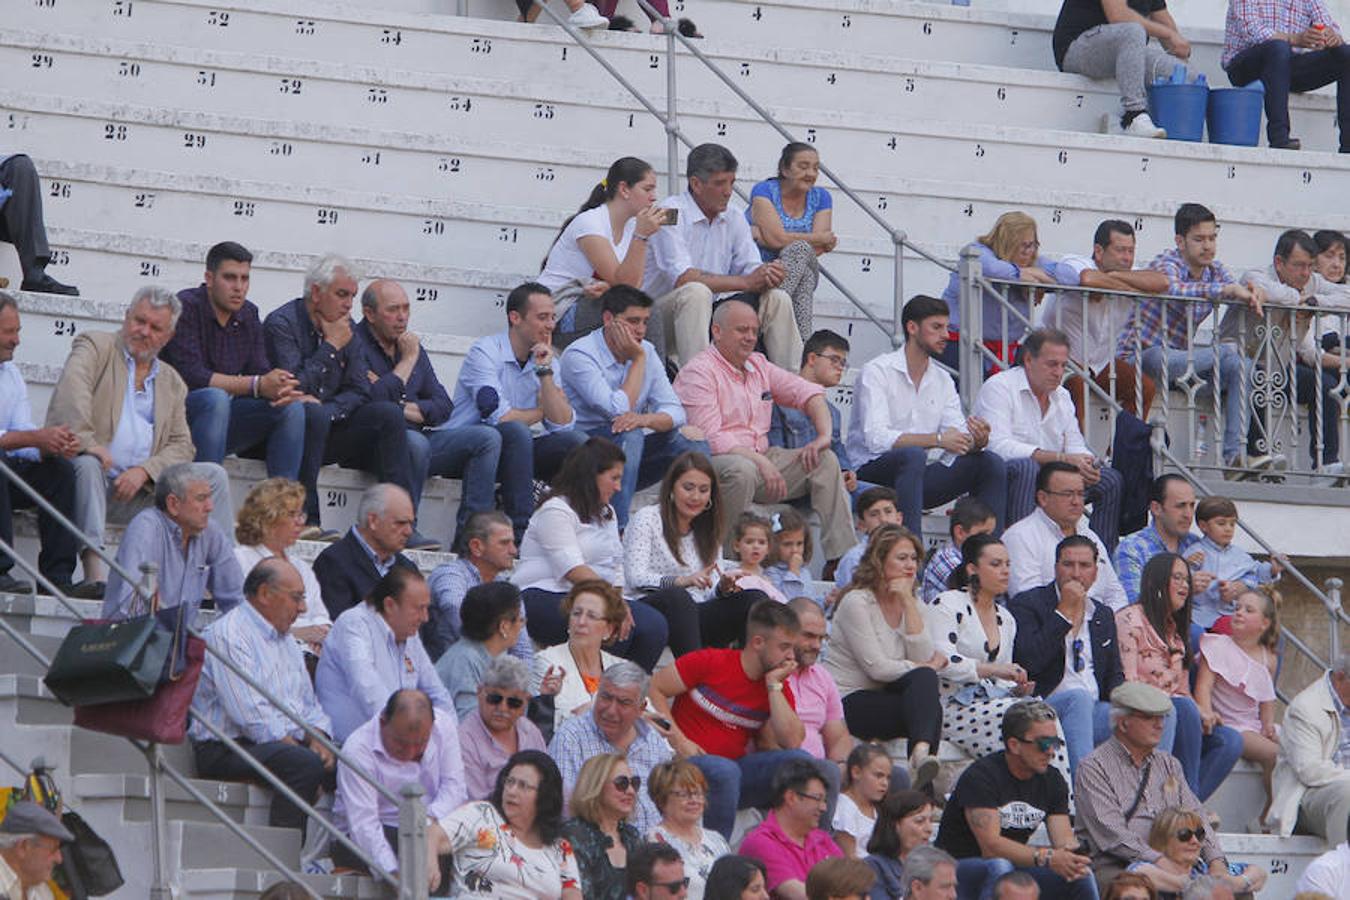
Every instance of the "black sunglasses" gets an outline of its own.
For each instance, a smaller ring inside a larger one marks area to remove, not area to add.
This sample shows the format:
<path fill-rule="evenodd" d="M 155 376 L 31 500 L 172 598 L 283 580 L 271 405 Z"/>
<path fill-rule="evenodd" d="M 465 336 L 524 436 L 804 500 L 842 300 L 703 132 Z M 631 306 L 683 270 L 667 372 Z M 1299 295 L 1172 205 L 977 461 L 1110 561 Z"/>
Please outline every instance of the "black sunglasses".
<path fill-rule="evenodd" d="M 686 876 L 682 879 L 668 882 L 650 882 L 652 888 L 664 888 L 668 893 L 675 894 L 682 890 L 687 889 L 690 883 L 690 878 Z"/>
<path fill-rule="evenodd" d="M 639 792 L 642 781 L 641 776 L 619 776 L 612 779 L 612 783 L 619 792 L 626 792 L 631 788 L 635 792 Z"/>
<path fill-rule="evenodd" d="M 1083 639 L 1077 638 L 1072 643 L 1073 658 L 1072 665 L 1075 673 L 1080 673 L 1085 670 L 1086 663 L 1083 657 L 1084 643 Z"/>
<path fill-rule="evenodd" d="M 525 700 L 519 697 L 507 697 L 502 694 L 493 692 L 485 694 L 485 699 L 489 705 L 496 706 L 505 702 L 508 708 L 514 710 L 521 709 L 525 704 Z"/>
<path fill-rule="evenodd" d="M 1182 829 L 1176 832 L 1175 836 L 1177 840 L 1184 843 L 1189 842 L 1192 838 L 1202 842 L 1205 840 L 1207 832 L 1204 826 L 1198 826 L 1193 829 Z"/>

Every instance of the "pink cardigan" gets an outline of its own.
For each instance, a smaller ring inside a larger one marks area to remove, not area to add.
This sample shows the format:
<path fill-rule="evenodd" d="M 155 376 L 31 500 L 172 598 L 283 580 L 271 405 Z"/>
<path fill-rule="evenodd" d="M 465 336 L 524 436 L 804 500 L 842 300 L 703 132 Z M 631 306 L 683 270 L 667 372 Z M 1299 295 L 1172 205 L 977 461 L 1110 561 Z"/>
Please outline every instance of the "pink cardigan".
<path fill-rule="evenodd" d="M 1190 696 L 1189 676 L 1184 666 L 1185 645 L 1169 617 L 1168 624 L 1169 635 L 1165 642 L 1149 622 L 1141 606 L 1137 602 L 1117 612 L 1116 617 L 1120 656 L 1126 681 L 1140 681 L 1158 688 L 1171 696 Z"/>

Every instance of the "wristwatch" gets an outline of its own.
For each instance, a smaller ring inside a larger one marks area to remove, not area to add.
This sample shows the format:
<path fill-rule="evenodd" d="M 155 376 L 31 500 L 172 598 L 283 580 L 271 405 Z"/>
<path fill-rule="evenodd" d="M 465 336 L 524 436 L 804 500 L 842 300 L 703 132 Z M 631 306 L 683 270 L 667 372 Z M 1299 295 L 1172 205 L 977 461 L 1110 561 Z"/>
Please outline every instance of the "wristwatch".
<path fill-rule="evenodd" d="M 534 369 L 534 372 L 537 377 L 544 377 L 552 374 L 553 372 L 551 365 L 545 365 L 541 366 L 537 365 Z"/>

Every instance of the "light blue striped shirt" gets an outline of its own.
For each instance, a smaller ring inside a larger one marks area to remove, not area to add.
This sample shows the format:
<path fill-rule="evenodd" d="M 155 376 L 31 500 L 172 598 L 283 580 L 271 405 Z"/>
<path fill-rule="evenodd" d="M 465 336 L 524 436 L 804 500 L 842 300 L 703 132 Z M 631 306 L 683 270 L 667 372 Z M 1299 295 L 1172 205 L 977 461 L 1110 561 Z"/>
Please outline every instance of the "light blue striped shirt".
<path fill-rule="evenodd" d="M 26 385 L 16 364 L 11 360 L 0 365 L 0 435 L 13 431 L 31 431 L 37 428 L 32 419 L 31 406 Z M 34 447 L 25 447 L 7 451 L 7 455 L 36 462 L 40 460 L 39 451 Z"/>
<path fill-rule="evenodd" d="M 613 419 L 626 412 L 645 414 L 665 413 L 671 417 L 674 429 L 682 427 L 687 421 L 685 410 L 667 378 L 664 366 L 651 342 L 643 340 L 641 346 L 646 357 L 643 378 L 636 404 L 630 404 L 628 396 L 621 387 L 632 366 L 631 362 L 619 363 L 607 343 L 603 327 L 572 343 L 563 353 L 560 362 L 565 393 L 574 412 L 576 428 L 588 431 L 609 428 Z"/>
<path fill-rule="evenodd" d="M 247 601 L 215 621 L 204 633 L 208 644 L 225 655 L 313 727 L 331 735 L 331 723 L 315 696 L 299 645 L 286 634 L 278 631 Z M 195 719 L 204 718 L 232 738 L 243 738 L 256 743 L 276 742 L 286 737 L 304 740 L 303 729 L 208 652 L 193 704 L 193 721 L 189 734 L 193 741 L 210 741 L 216 738 Z"/>

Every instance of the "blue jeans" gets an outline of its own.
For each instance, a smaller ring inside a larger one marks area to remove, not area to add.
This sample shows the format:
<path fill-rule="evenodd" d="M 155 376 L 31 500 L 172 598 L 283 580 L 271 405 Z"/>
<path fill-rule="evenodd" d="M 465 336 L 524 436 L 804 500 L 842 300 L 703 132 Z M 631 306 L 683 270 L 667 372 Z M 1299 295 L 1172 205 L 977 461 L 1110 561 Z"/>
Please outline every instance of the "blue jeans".
<path fill-rule="evenodd" d="M 1272 39 L 1243 50 L 1230 61 L 1226 71 L 1232 84 L 1240 87 L 1260 78 L 1265 89 L 1264 100 L 1269 144 L 1282 147 L 1290 137 L 1288 94 L 1306 92 L 1333 82 L 1337 82 L 1337 114 L 1340 136 L 1340 152 L 1350 152 L 1350 47 L 1343 45 L 1318 51 L 1295 53 L 1289 41 Z"/>
<path fill-rule="evenodd" d="M 858 467 L 858 478 L 895 488 L 897 504 L 904 526 L 916 534 L 922 535 L 922 509 L 940 506 L 962 495 L 970 494 L 984 501 L 996 516 L 996 533 L 1000 533 L 1005 524 L 1007 499 L 1006 468 L 1003 458 L 989 451 L 977 451 L 956 458 L 950 466 L 927 462 L 927 451 L 916 446 L 892 449 Z"/>
<path fill-rule="evenodd" d="M 590 430 L 589 435 L 605 438 L 617 444 L 623 451 L 626 458 L 620 491 L 611 500 L 620 530 L 626 527 L 632 498 L 636 492 L 661 480 L 675 458 L 685 452 L 696 451 L 710 457 L 712 452 L 706 441 L 697 441 L 686 438 L 676 428 L 666 432 L 645 433 L 640 428 L 617 434 L 606 428 Z"/>
<path fill-rule="evenodd" d="M 195 461 L 221 463 L 226 455 L 250 450 L 265 444 L 266 471 L 269 476 L 298 479 L 305 444 L 305 413 L 302 403 L 295 402 L 276 408 L 266 399 L 231 395 L 219 388 L 207 387 L 189 391 L 185 404 L 186 416 L 196 452 Z"/>
<path fill-rule="evenodd" d="M 1083 690 L 1065 690 L 1051 695 L 1046 700 L 1058 713 L 1065 738 L 1071 774 L 1075 774 L 1079 761 L 1087 755 L 1100 743 L 1110 737 L 1110 703 L 1099 701 L 1096 694 Z"/>
<path fill-rule="evenodd" d="M 1203 734 L 1199 708 L 1191 698 L 1173 696 L 1172 701 L 1176 715 L 1175 738 L 1171 752 L 1181 762 L 1188 784 L 1197 797 L 1203 802 L 1213 794 L 1231 771 L 1241 754 L 1244 740 L 1239 732 L 1227 726 L 1216 726 L 1209 735 Z"/>
<path fill-rule="evenodd" d="M 1224 462 L 1229 461 L 1241 454 L 1245 445 L 1250 421 L 1250 384 L 1251 362 L 1243 358 L 1233 344 L 1219 344 L 1217 351 L 1218 379 L 1222 397 L 1224 431 L 1222 441 Z M 1196 347 L 1189 351 L 1153 346 L 1143 351 L 1141 361 L 1142 369 L 1160 385 L 1178 386 L 1178 378 L 1187 371 L 1188 353 L 1196 375 L 1211 383 L 1198 393 L 1213 396 L 1212 387 L 1216 365 L 1216 350 L 1211 347 Z M 1163 380 L 1164 354 L 1169 380 Z"/>
<path fill-rule="evenodd" d="M 511 520 L 518 542 L 523 535 L 534 509 L 534 480 L 550 481 L 557 472 L 568 452 L 589 438 L 584 431 L 572 429 L 547 433 L 535 438 L 527 426 L 520 422 L 499 423 L 495 427 L 502 439 L 496 481 L 502 485 L 503 509 Z"/>
<path fill-rule="evenodd" d="M 822 828 L 830 829 L 840 781 L 839 766 L 828 760 L 821 760 L 800 749 L 753 752 L 736 760 L 714 755 L 693 756 L 689 760 L 703 773 L 708 785 L 708 800 L 703 819 L 704 826 L 718 832 L 729 841 L 731 837 L 737 810 L 752 807 L 764 809 L 772 804 L 774 778 L 780 767 L 793 760 L 805 760 L 814 764 L 827 787 L 828 805 L 822 816 Z"/>
<path fill-rule="evenodd" d="M 1008 860 L 1000 858 L 965 858 L 957 862 L 958 900 L 992 900 L 994 884 L 999 877 L 1017 868 Z M 1095 877 L 1090 874 L 1072 883 L 1068 882 L 1048 867 L 1028 867 L 1023 870 L 1032 876 L 1040 889 L 1040 896 L 1057 900 L 1095 900 L 1099 897 Z"/>
<path fill-rule="evenodd" d="M 419 506 L 426 478 L 435 475 L 462 479 L 462 495 L 457 515 L 456 535 L 452 547 L 460 552 L 459 537 L 465 522 L 473 512 L 494 509 L 494 489 L 502 442 L 500 434 L 494 427 L 483 425 L 470 425 L 452 429 L 425 431 L 408 428 L 408 447 L 411 464 L 410 478 L 414 508 Z"/>

